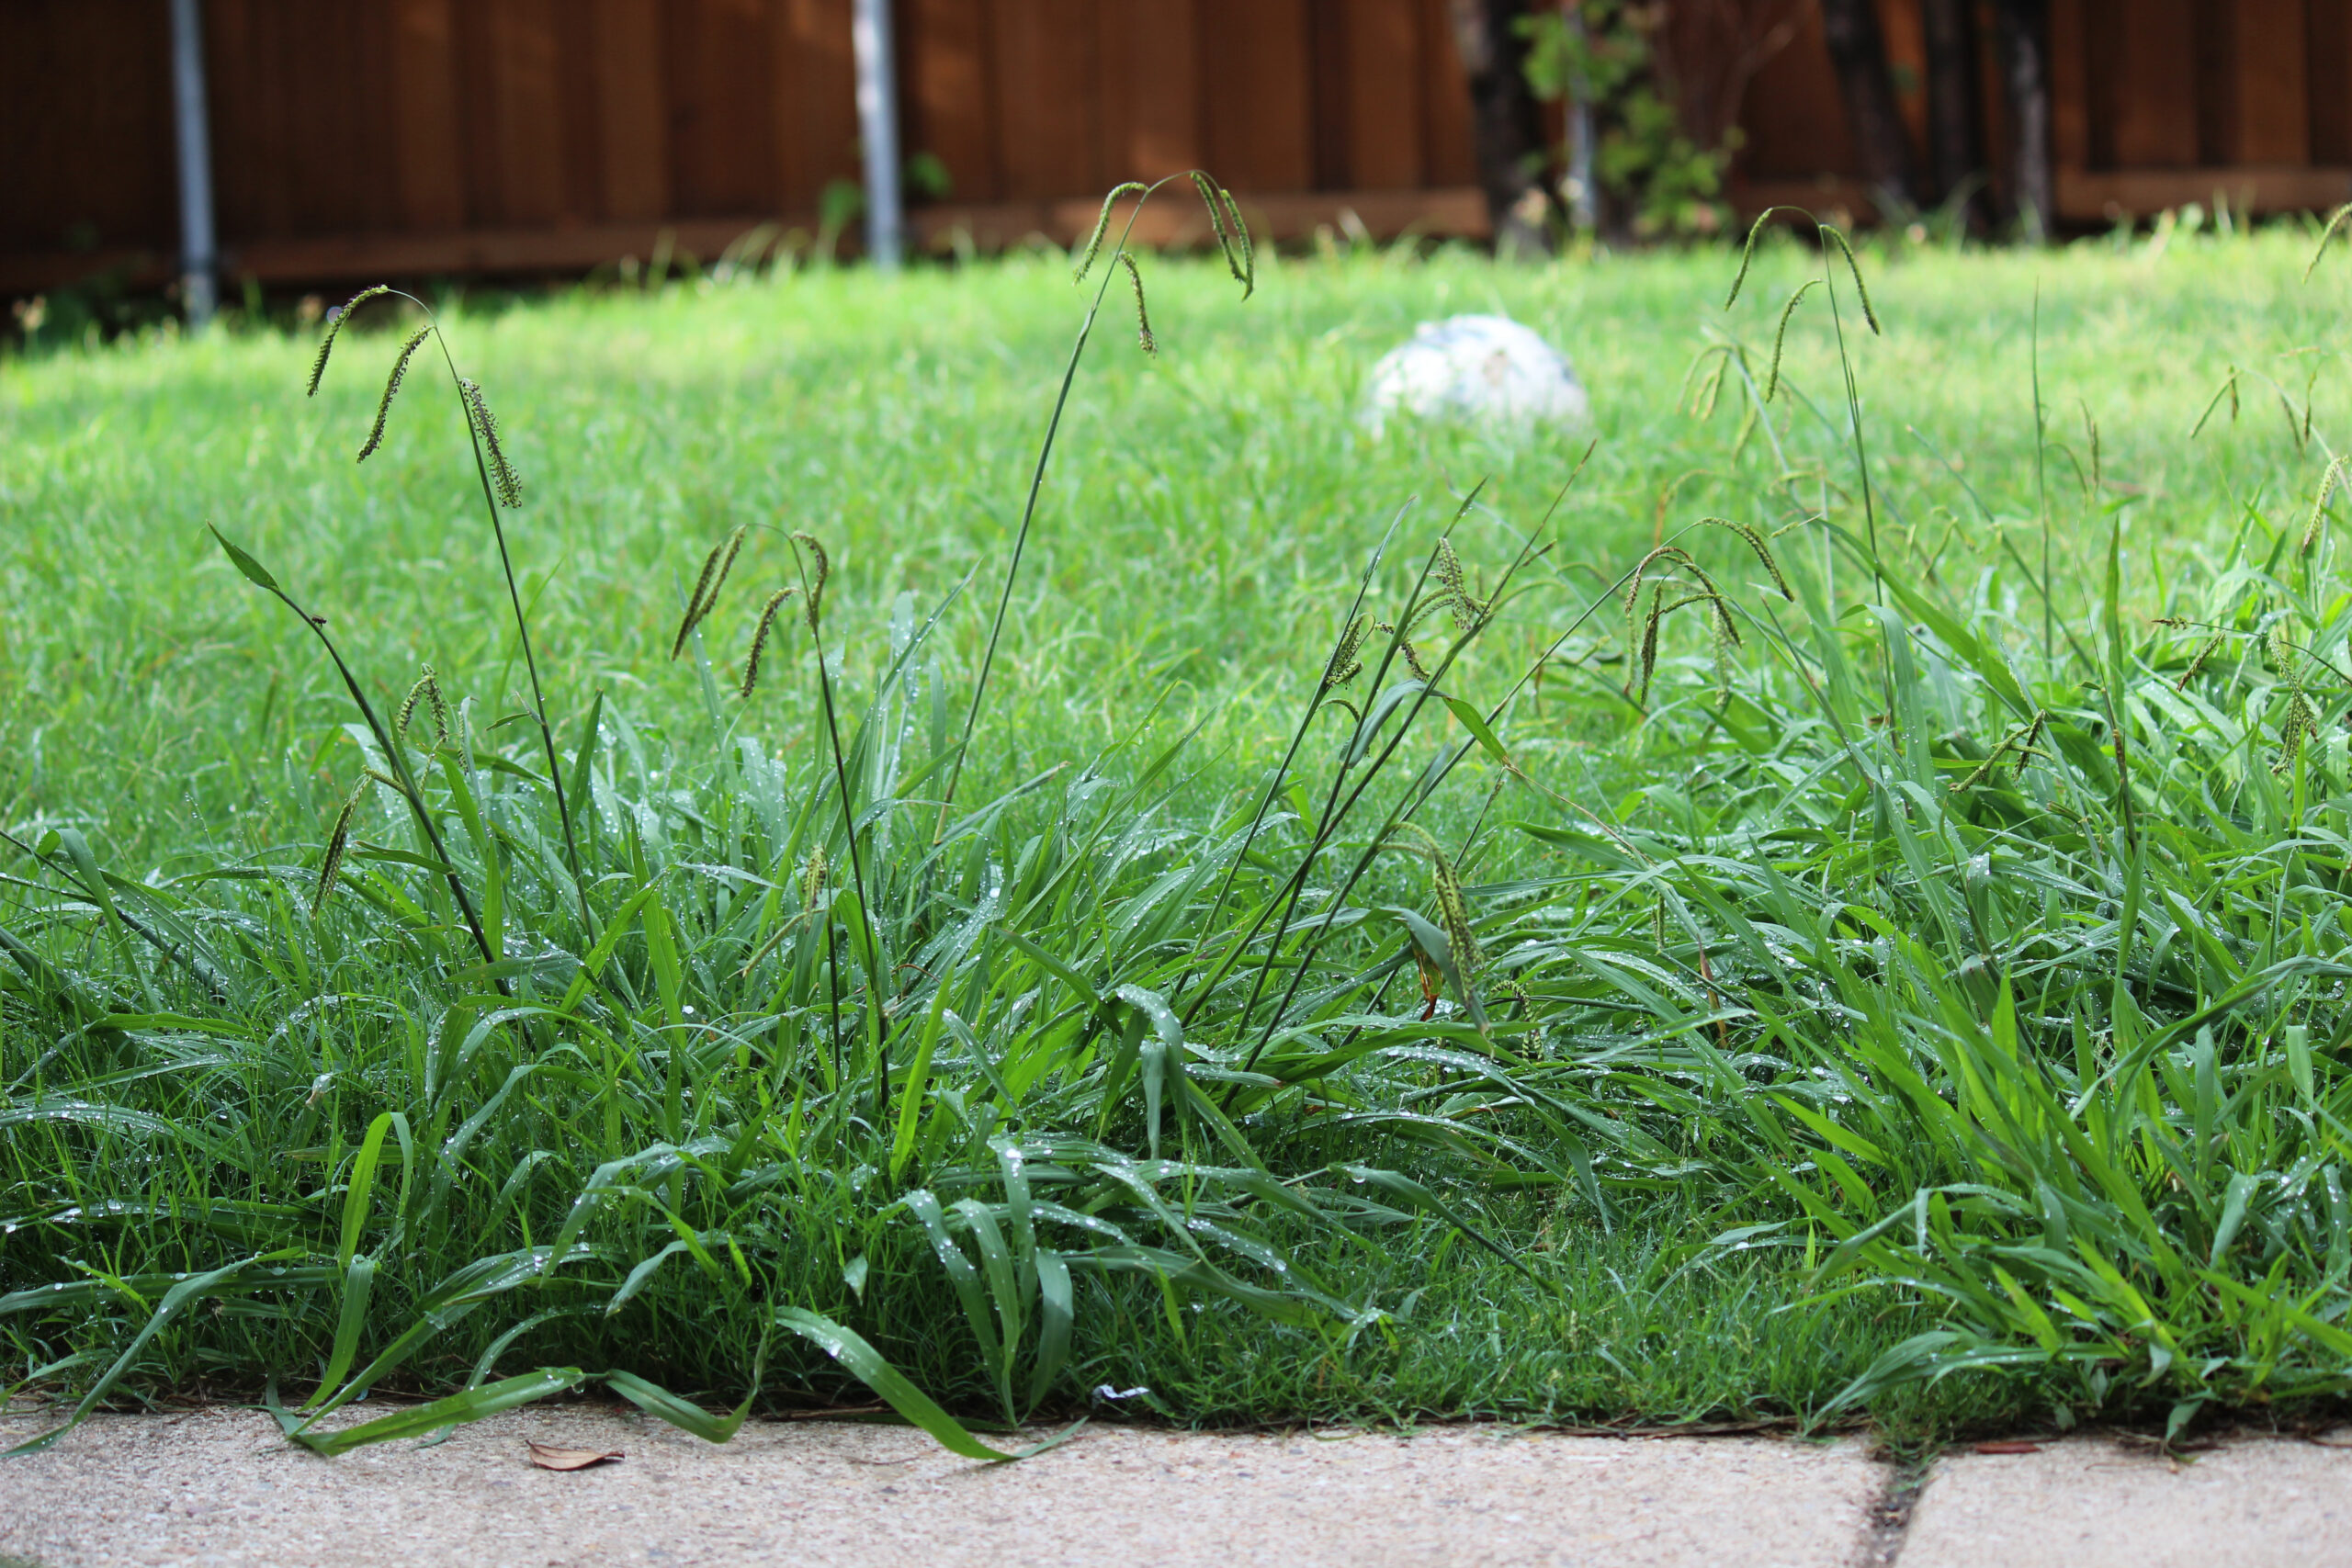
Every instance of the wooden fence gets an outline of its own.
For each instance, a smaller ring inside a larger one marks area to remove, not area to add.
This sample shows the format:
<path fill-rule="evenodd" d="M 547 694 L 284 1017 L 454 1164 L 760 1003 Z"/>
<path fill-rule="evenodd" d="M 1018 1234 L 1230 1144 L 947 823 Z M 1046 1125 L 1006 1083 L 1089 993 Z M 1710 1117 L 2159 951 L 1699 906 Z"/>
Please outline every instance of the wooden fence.
<path fill-rule="evenodd" d="M 2352 0 L 2049 0 L 2055 216 L 2067 226 L 2093 226 L 2194 202 L 2265 212 L 2330 208 L 2352 198 Z M 1816 13 L 1806 14 L 1794 39 L 1756 74 L 1747 92 L 1738 204 L 1751 210 L 1773 200 L 1865 200 Z M 1880 0 L 1896 93 L 1917 146 L 1926 137 L 1926 49 L 1918 0 Z M 1988 160 L 1996 170 L 2007 163 L 1989 4 L 1976 8 Z"/>
<path fill-rule="evenodd" d="M 372 274 L 579 269 L 666 243 L 707 258 L 763 220 L 815 233 L 826 187 L 858 177 L 848 0 L 207 0 L 207 49 L 219 223 L 230 275 L 319 281 Z M 944 165 L 950 188 L 910 214 L 921 243 L 992 246 L 1091 224 L 1101 190 L 1121 179 L 1214 167 L 1275 237 L 1298 236 L 1351 210 L 1374 231 L 1483 234 L 1465 98 L 1442 0 L 900 0 L 898 25 L 904 146 Z M 112 257 L 170 255 L 176 231 L 166 33 L 163 0 L 11 0 L 0 8 L 0 141 L 23 177 L 0 183 L 0 288 L 30 287 Z"/>
<path fill-rule="evenodd" d="M 204 0 L 217 206 L 228 276 L 322 283 L 379 275 L 574 272 L 665 245 L 708 259 L 759 222 L 815 236 L 827 186 L 858 177 L 847 0 Z M 903 144 L 944 164 L 951 187 L 910 212 L 917 243 L 995 245 L 1081 230 L 1108 184 L 1201 164 L 1216 169 L 1276 239 L 1352 220 L 1373 231 L 1484 235 L 1466 96 L 1442 0 L 897 0 Z M 2221 195 L 2257 209 L 2327 205 L 2352 194 L 2352 0 L 2051 0 L 2058 216 L 2077 224 Z M 6 0 L 0 4 L 0 294 L 49 287 L 109 265 L 146 278 L 166 275 L 177 233 L 165 0 Z M 1679 61 L 1700 113 L 1745 131 L 1733 195 L 1744 208 L 1779 199 L 1862 204 L 1834 76 L 1809 3 L 1776 0 L 1793 25 L 1760 59 L 1726 62 L 1727 42 L 1773 7 L 1764 0 L 1679 0 Z M 1923 53 L 1917 0 L 1880 0 L 1899 100 L 1923 131 Z M 1988 88 L 1985 116 L 1996 161 L 2001 117 Z"/>

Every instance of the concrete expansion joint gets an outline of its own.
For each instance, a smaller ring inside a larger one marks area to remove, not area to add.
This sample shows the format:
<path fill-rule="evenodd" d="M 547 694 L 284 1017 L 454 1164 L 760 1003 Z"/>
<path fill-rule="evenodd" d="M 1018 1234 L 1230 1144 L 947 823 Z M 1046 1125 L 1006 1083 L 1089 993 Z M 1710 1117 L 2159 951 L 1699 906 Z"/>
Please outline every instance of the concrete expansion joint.
<path fill-rule="evenodd" d="M 1866 1540 L 1861 1560 L 1866 1568 L 1889 1568 L 1899 1560 L 1910 1525 L 1914 1508 L 1931 1472 L 1932 1461 L 1920 1457 L 1905 1459 L 1889 1456 L 1884 1461 L 1886 1471 L 1883 1485 L 1871 1506 Z"/>

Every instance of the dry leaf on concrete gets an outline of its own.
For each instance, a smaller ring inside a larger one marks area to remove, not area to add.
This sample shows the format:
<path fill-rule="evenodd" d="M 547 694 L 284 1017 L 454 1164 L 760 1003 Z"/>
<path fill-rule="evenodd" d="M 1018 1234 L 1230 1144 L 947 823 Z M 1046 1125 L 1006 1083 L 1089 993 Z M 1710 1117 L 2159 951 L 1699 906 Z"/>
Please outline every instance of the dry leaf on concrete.
<path fill-rule="evenodd" d="M 622 1450 L 579 1450 L 555 1447 L 526 1439 L 532 1464 L 538 1468 L 560 1472 L 578 1471 L 608 1461 L 616 1461 L 625 1458 Z"/>

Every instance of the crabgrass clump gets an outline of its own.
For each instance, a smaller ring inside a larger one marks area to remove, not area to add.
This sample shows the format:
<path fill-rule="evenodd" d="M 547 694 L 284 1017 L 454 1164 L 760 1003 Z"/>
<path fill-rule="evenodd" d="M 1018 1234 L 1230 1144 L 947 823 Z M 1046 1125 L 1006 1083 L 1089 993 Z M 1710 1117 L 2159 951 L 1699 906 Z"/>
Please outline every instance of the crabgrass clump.
<path fill-rule="evenodd" d="M 239 798 L 305 806 L 135 874 L 72 821 L 9 827 L 18 863 L 0 897 L 0 1330 L 23 1379 L 87 1408 L 170 1379 L 248 1390 L 322 1452 L 424 1431 L 594 1383 L 716 1441 L 763 1405 L 882 1400 L 965 1454 L 1012 1457 L 986 1430 L 1114 1399 L 1179 1420 L 1503 1412 L 1553 1419 L 1850 1418 L 1946 1430 L 2018 1414 L 2190 1423 L 2209 1409 L 2344 1392 L 2352 1234 L 2346 1161 L 2346 603 L 2333 530 L 2238 507 L 2224 536 L 2167 541 L 2113 475 L 2151 457 L 2116 418 L 2079 453 L 2081 505 L 2040 494 L 2041 399 L 2005 474 L 1871 455 L 1853 348 L 1781 316 L 1779 378 L 1754 378 L 1743 316 L 1721 319 L 1710 372 L 1740 423 L 1670 519 L 1651 475 L 1596 470 L 1637 515 L 1600 564 L 1575 530 L 1471 488 L 1444 513 L 1407 508 L 1331 581 L 1306 575 L 1263 683 L 1291 708 L 1282 732 L 1232 763 L 1205 742 L 1233 688 L 1114 705 L 1107 744 L 1069 741 L 1091 711 L 1021 665 L 1044 606 L 1077 617 L 1062 570 L 1016 592 L 1086 333 L 1067 362 L 987 626 L 960 614 L 962 581 L 890 593 L 867 536 L 711 524 L 662 557 L 695 584 L 629 615 L 628 679 L 575 677 L 559 745 L 505 521 L 513 471 L 449 360 L 501 567 L 503 629 L 379 707 L 366 615 L 315 607 L 345 586 L 256 519 L 221 518 L 218 548 L 339 686 L 257 701 L 254 734 L 299 704 L 308 743 Z M 698 636 L 735 566 L 767 578 L 740 682 L 720 682 Z M 1828 237 L 1804 256 L 1753 237 L 1742 269 L 1814 265 L 1833 308 L 1869 259 Z M 1260 265 L 1228 197 L 1203 185 L 1225 265 L 1250 290 Z M 317 1418 L 376 1389 L 429 1401 L 328 1437 Z M 693 722 L 664 725 L 639 671 L 703 690 Z M 2328 470 L 2286 457 L 2322 516 L 2337 504 Z M 1591 694 L 1565 717 L 1538 702 L 1545 672 Z M 1882 278 L 1886 348 L 1902 353 L 1902 294 Z M 1846 391 L 1842 424 L 1807 393 L 1818 374 Z M 2032 570 L 2011 536 L 2024 526 L 2062 570 Z"/>

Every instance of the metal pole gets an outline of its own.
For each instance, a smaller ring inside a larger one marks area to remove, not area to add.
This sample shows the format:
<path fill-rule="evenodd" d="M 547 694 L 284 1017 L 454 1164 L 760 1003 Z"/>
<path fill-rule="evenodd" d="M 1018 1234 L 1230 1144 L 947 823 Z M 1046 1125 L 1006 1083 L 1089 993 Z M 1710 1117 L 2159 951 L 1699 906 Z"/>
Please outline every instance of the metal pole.
<path fill-rule="evenodd" d="M 212 319 L 216 304 L 216 243 L 199 0 L 170 0 L 182 231 L 182 286 L 186 320 L 190 329 L 201 329 Z"/>
<path fill-rule="evenodd" d="M 1571 69 L 1567 84 L 1569 149 L 1569 202 L 1572 225 L 1579 231 L 1589 234 L 1597 231 L 1599 220 L 1597 192 L 1594 187 L 1593 150 L 1595 129 L 1589 85 L 1580 68 Z M 1587 39 L 1581 0 L 1565 0 L 1562 8 L 1566 28 L 1580 58 Z"/>
<path fill-rule="evenodd" d="M 904 225 L 898 139 L 895 58 L 890 21 L 890 0 L 854 0 L 853 39 L 856 76 L 856 97 L 864 152 L 868 254 L 878 270 L 897 271 L 902 260 Z"/>

